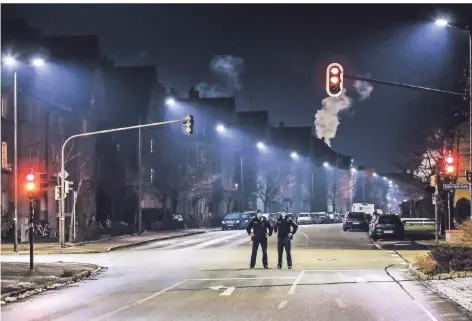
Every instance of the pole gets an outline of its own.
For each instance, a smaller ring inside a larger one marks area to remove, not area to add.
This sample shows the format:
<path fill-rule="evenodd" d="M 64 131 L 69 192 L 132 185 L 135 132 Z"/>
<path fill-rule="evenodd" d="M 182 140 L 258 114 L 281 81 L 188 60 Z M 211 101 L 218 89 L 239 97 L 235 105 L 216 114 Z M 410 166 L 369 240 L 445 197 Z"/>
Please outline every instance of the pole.
<path fill-rule="evenodd" d="M 18 192 L 18 140 L 17 129 L 18 125 L 17 116 L 17 73 L 15 70 L 14 75 L 14 134 L 14 252 L 18 252 Z"/>
<path fill-rule="evenodd" d="M 451 196 L 450 192 L 447 193 L 448 201 L 448 220 L 447 227 L 449 231 L 451 228 L 451 204 L 450 200 Z"/>
<path fill-rule="evenodd" d="M 470 30 L 469 32 L 469 170 L 471 170 L 472 172 L 472 33 Z M 469 186 L 469 198 L 471 206 L 470 207 L 470 215 L 472 219 L 472 183 L 470 183 Z"/>
<path fill-rule="evenodd" d="M 243 170 L 243 157 L 241 153 L 240 158 L 240 172 L 241 190 L 241 212 L 244 212 L 244 184 L 243 177 L 244 179 Z"/>
<path fill-rule="evenodd" d="M 310 206 L 310 212 L 314 212 L 314 204 L 313 206 L 314 200 L 314 172 L 313 165 L 311 165 L 311 189 Z"/>
<path fill-rule="evenodd" d="M 34 223 L 33 219 L 34 215 L 34 199 L 30 199 L 29 218 L 29 243 L 30 247 L 29 249 L 30 261 L 30 265 L 29 267 L 31 271 L 33 269 L 34 261 L 34 248 L 33 250 L 34 242 L 33 236 L 34 228 Z"/>
<path fill-rule="evenodd" d="M 439 204 L 439 194 L 436 187 L 436 191 L 434 195 L 434 200 L 435 210 L 434 208 L 435 214 L 435 244 L 438 245 L 439 243 L 439 221 L 438 202 Z"/>
<path fill-rule="evenodd" d="M 142 132 L 141 128 L 138 128 L 138 181 L 138 223 L 137 221 L 138 229 L 138 234 L 141 234 L 142 230 L 141 223 L 142 225 L 142 209 L 141 205 L 142 193 L 142 155 L 141 157 L 142 139 L 141 132 Z M 141 125 L 141 117 L 139 117 L 139 125 Z"/>
<path fill-rule="evenodd" d="M 174 123 L 185 122 L 185 120 L 174 120 L 172 121 L 158 122 L 147 124 L 130 126 L 98 131 L 79 134 L 73 135 L 66 139 L 62 145 L 61 154 L 61 174 L 60 176 L 64 177 L 65 173 L 65 150 L 66 144 L 74 138 L 90 136 L 120 131 L 149 127 L 170 124 Z M 60 235 L 59 241 L 62 248 L 66 247 L 65 246 L 64 231 L 64 225 L 65 217 L 64 213 L 65 203 L 65 179 L 61 179 L 62 183 L 61 184 L 60 211 L 59 215 L 60 219 Z"/>

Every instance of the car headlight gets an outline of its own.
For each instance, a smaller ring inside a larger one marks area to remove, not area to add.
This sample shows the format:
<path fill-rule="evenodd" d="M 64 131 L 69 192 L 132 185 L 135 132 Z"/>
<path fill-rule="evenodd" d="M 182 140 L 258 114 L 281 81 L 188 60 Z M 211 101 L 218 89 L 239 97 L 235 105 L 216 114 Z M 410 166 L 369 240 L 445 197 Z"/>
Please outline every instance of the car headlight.
<path fill-rule="evenodd" d="M 244 223 L 248 223 L 248 220 L 245 220 Z"/>
<path fill-rule="evenodd" d="M 240 223 L 240 220 L 238 220 L 235 222 L 236 224 Z"/>
<path fill-rule="evenodd" d="M 222 224 L 226 224 L 225 221 L 222 221 Z"/>

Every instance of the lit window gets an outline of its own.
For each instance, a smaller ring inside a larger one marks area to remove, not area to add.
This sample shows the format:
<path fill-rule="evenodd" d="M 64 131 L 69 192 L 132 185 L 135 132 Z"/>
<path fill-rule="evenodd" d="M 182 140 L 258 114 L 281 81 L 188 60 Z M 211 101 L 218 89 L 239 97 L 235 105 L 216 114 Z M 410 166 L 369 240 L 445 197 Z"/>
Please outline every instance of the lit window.
<path fill-rule="evenodd" d="M 151 137 L 150 142 L 150 153 L 153 153 L 153 140 Z"/>
<path fill-rule="evenodd" d="M 153 183 L 154 181 L 154 176 L 155 172 L 153 168 L 151 168 L 150 171 L 150 182 Z"/>
<path fill-rule="evenodd" d="M 7 98 L 6 96 L 2 96 L 1 101 L 1 115 L 2 117 L 6 117 L 7 113 Z"/>
<path fill-rule="evenodd" d="M 8 163 L 7 146 L 7 142 L 2 142 L 2 148 L 1 152 L 2 156 L 1 161 L 2 168 L 4 168 L 8 167 Z"/>

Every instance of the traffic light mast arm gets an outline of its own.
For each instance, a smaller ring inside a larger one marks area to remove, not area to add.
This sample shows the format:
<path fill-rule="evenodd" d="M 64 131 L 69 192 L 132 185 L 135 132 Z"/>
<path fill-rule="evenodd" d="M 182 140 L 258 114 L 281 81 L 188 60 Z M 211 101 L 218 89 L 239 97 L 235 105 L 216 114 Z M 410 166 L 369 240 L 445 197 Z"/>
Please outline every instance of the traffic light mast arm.
<path fill-rule="evenodd" d="M 163 125 L 175 123 L 181 123 L 186 121 L 184 120 L 171 120 L 173 121 L 158 122 L 147 124 L 137 125 L 104 130 L 96 131 L 73 135 L 66 139 L 62 146 L 61 153 L 61 192 L 59 212 L 60 214 L 60 233 L 59 240 L 60 238 L 61 247 L 65 247 L 64 233 L 63 226 L 64 228 L 63 222 L 65 218 L 64 216 L 65 200 L 65 176 L 64 178 L 65 170 L 65 148 L 68 142 L 75 138 L 82 137 L 121 131 Z"/>
<path fill-rule="evenodd" d="M 344 77 L 350 79 L 364 81 L 368 82 L 395 86 L 399 87 L 419 90 L 439 93 L 452 95 L 459 96 L 469 99 L 469 95 L 467 94 L 463 94 L 455 92 L 448 91 L 431 88 L 413 85 L 393 82 L 375 79 L 361 77 L 344 74 Z"/>

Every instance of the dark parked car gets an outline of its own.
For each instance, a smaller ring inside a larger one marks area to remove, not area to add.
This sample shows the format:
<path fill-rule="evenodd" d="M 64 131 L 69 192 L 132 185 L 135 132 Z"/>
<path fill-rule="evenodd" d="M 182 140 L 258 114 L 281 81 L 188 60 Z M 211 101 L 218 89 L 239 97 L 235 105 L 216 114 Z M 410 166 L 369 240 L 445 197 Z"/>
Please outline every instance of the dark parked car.
<path fill-rule="evenodd" d="M 222 221 L 222 230 L 235 229 L 245 229 L 250 219 L 249 214 L 243 213 L 230 213 L 225 215 Z"/>
<path fill-rule="evenodd" d="M 369 227 L 365 214 L 362 212 L 349 212 L 345 218 L 343 224 L 343 230 L 346 231 L 352 229 L 358 229 L 366 231 L 368 231 Z"/>
<path fill-rule="evenodd" d="M 400 218 L 396 215 L 377 215 L 371 223 L 369 227 L 369 236 L 372 240 L 376 241 L 377 239 L 384 238 L 395 238 L 404 239 L 404 226 Z"/>

